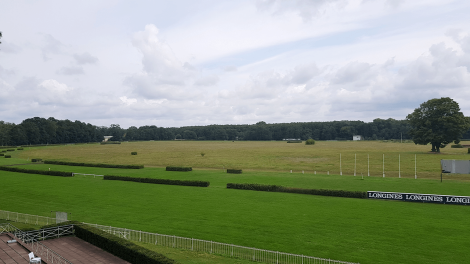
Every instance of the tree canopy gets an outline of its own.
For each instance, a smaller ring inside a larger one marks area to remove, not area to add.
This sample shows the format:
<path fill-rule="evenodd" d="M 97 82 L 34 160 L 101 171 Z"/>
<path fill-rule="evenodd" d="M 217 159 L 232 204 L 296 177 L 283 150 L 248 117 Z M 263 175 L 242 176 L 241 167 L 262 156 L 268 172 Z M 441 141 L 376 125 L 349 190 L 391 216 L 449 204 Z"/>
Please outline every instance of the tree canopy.
<path fill-rule="evenodd" d="M 445 145 L 461 138 L 464 133 L 467 132 L 470 127 L 470 122 L 469 118 L 465 117 L 460 110 L 458 103 L 448 97 L 441 97 L 443 98 L 429 100 L 423 103 L 410 114 L 406 118 L 411 126 L 411 128 L 408 133 L 416 144 L 420 144 L 425 145 L 431 142 L 432 146 L 432 152 L 440 152 L 440 148 L 445 147 Z"/>

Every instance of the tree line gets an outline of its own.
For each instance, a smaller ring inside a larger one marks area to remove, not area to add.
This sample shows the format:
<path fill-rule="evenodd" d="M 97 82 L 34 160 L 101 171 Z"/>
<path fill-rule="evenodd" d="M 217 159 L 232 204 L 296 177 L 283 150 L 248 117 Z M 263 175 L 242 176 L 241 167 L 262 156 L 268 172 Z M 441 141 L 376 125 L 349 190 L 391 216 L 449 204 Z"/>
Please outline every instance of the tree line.
<path fill-rule="evenodd" d="M 108 127 L 104 126 L 97 126 L 79 121 L 59 120 L 52 117 L 47 119 L 38 117 L 23 120 L 20 124 L 16 124 L 0 121 L 0 146 L 8 146 L 75 143 L 101 142 L 104 136 L 114 136 L 109 140 L 116 141 L 159 140 L 173 140 L 177 139 L 194 140 L 272 140 L 295 139 L 305 140 L 311 138 L 317 140 L 351 140 L 353 135 L 360 135 L 367 140 L 411 139 L 409 132 L 411 127 L 406 120 L 384 119 L 376 119 L 371 122 L 353 121 L 309 122 L 283 123 L 268 124 L 262 121 L 251 125 L 219 125 L 172 127 L 142 126 L 138 127 L 132 126 L 126 129 L 117 124 L 113 124 Z M 466 132 L 462 138 L 470 138 L 470 131 Z"/>

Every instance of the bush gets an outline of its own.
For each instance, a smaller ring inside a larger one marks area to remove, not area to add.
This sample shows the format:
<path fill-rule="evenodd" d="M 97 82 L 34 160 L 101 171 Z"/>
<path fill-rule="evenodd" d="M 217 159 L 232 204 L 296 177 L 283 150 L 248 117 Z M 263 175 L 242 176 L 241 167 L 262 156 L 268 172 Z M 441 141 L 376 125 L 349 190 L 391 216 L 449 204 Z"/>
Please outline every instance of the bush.
<path fill-rule="evenodd" d="M 4 156 L 5 154 L 4 153 L 0 153 L 0 156 Z"/>
<path fill-rule="evenodd" d="M 468 150 L 468 154 L 470 154 L 470 148 L 466 149 Z"/>
<path fill-rule="evenodd" d="M 309 139 L 304 143 L 307 145 L 314 145 L 315 144 L 315 140 L 311 139 Z"/>
<path fill-rule="evenodd" d="M 166 171 L 192 171 L 192 167 L 187 167 L 171 166 L 167 166 L 166 169 Z"/>
<path fill-rule="evenodd" d="M 30 161 L 34 162 L 42 162 L 42 159 L 38 158 L 35 158 Z"/>
<path fill-rule="evenodd" d="M 3 157 L 7 158 L 11 158 L 11 155 L 6 155 Z"/>
<path fill-rule="evenodd" d="M 43 162 L 46 164 L 51 164 L 60 165 L 75 166 L 94 167 L 113 168 L 132 169 L 141 169 L 145 167 L 142 165 L 121 165 L 103 164 L 83 163 L 70 162 L 58 161 L 47 161 L 47 160 Z"/>
<path fill-rule="evenodd" d="M 251 184 L 247 183 L 240 184 L 236 183 L 228 183 L 227 186 L 228 189 L 239 189 L 248 190 L 278 192 L 294 193 L 303 194 L 317 195 L 326 196 L 345 197 L 350 198 L 367 198 L 367 192 L 357 191 L 332 190 L 322 189 L 307 189 L 288 187 L 281 186 L 275 185 Z"/>
<path fill-rule="evenodd" d="M 237 174 L 241 174 L 242 173 L 242 169 L 227 169 L 227 173 Z"/>
<path fill-rule="evenodd" d="M 101 146 L 102 145 L 112 144 L 110 145 L 114 144 L 121 144 L 121 142 L 119 141 L 108 141 L 104 142 L 100 142 Z"/>
<path fill-rule="evenodd" d="M 131 155 L 137 155 L 137 152 L 131 152 Z"/>
<path fill-rule="evenodd" d="M 53 176 L 72 177 L 72 172 L 52 171 L 46 171 L 29 169 L 25 169 L 21 168 L 13 167 L 0 166 L 0 170 L 6 171 L 23 173 L 34 174 L 46 175 Z"/>
<path fill-rule="evenodd" d="M 288 140 L 287 143 L 302 143 L 302 140 Z"/>
<path fill-rule="evenodd" d="M 451 148 L 462 148 L 464 147 L 460 144 L 454 144 L 456 145 L 451 145 Z"/>
<path fill-rule="evenodd" d="M 84 225 L 74 225 L 75 235 L 79 238 L 104 250 L 107 251 L 116 256 L 131 263 L 154 264 L 172 264 L 177 262 L 163 255 L 135 244 L 127 240 L 108 233 L 93 227 Z"/>
<path fill-rule="evenodd" d="M 19 148 L 16 149 L 18 150 L 23 150 L 23 148 L 21 147 Z"/>
<path fill-rule="evenodd" d="M 169 185 L 191 186 L 202 187 L 208 187 L 211 183 L 207 181 L 183 180 L 176 180 L 164 179 L 146 178 L 130 177 L 126 176 L 122 176 L 104 175 L 104 180 L 111 180 L 128 181 L 144 183 L 160 184 Z"/>
<path fill-rule="evenodd" d="M 15 149 L 7 149 L 7 151 L 15 151 Z"/>

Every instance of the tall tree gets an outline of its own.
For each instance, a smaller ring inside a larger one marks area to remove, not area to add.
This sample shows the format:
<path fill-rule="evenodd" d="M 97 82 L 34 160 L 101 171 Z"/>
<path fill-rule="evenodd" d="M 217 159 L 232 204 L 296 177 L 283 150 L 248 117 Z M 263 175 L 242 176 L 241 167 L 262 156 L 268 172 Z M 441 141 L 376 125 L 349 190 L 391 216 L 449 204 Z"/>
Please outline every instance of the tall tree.
<path fill-rule="evenodd" d="M 460 110 L 458 103 L 447 97 L 443 97 L 439 99 L 432 99 L 423 103 L 410 114 L 406 117 L 411 126 L 409 133 L 415 143 L 425 145 L 431 142 L 432 146 L 432 152 L 440 152 L 440 148 L 453 141 L 459 140 L 464 133 L 470 128 L 470 122 L 469 118 L 465 117 Z"/>

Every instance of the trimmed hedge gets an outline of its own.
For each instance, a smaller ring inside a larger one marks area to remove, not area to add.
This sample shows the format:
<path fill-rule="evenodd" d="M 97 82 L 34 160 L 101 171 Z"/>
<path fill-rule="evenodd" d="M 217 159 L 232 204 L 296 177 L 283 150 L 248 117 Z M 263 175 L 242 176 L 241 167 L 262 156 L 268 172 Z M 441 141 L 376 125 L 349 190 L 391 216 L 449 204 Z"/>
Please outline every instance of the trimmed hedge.
<path fill-rule="evenodd" d="M 460 144 L 455 144 L 450 146 L 452 147 L 450 148 L 462 148 L 464 147 Z"/>
<path fill-rule="evenodd" d="M 333 190 L 321 189 L 308 189 L 289 187 L 274 185 L 253 184 L 245 183 L 228 183 L 227 186 L 228 189 L 238 189 L 259 191 L 278 192 L 294 193 L 303 194 L 317 195 L 326 196 L 345 197 L 350 198 L 367 198 L 367 192 L 357 191 Z"/>
<path fill-rule="evenodd" d="M 159 184 L 172 185 L 189 186 L 204 187 L 208 187 L 211 183 L 207 181 L 185 180 L 176 180 L 164 179 L 146 178 L 130 177 L 126 176 L 122 176 L 104 175 L 104 180 L 111 180 L 128 181 L 146 183 Z"/>
<path fill-rule="evenodd" d="M 113 145 L 114 144 L 121 144 L 121 142 L 119 141 L 109 141 L 105 142 L 100 142 L 101 145 L 105 145 L 109 144 Z"/>
<path fill-rule="evenodd" d="M 132 169 L 141 169 L 145 167 L 142 165 L 119 165 L 107 164 L 103 164 L 95 163 L 97 164 L 91 163 L 78 163 L 74 162 L 56 161 L 45 160 L 44 163 L 47 164 L 63 165 L 72 166 L 77 166 L 94 167 L 113 168 Z"/>
<path fill-rule="evenodd" d="M 466 149 L 468 150 L 468 154 L 470 154 L 470 148 Z"/>
<path fill-rule="evenodd" d="M 5 154 L 4 153 L 0 153 L 0 156 L 4 156 Z"/>
<path fill-rule="evenodd" d="M 173 264 L 177 262 L 159 253 L 155 252 L 133 243 L 127 240 L 108 233 L 93 227 L 84 225 L 75 225 L 74 227 L 76 236 L 81 239 L 102 249 L 118 257 L 131 263 L 148 264 Z"/>
<path fill-rule="evenodd" d="M 314 145 L 315 144 L 315 140 L 313 139 L 309 139 L 304 143 L 307 145 Z"/>
<path fill-rule="evenodd" d="M 18 150 L 23 150 L 23 148 L 21 147 L 19 148 L 16 149 Z"/>
<path fill-rule="evenodd" d="M 3 157 L 7 158 L 11 158 L 11 155 L 6 155 Z"/>
<path fill-rule="evenodd" d="M 131 155 L 137 155 L 137 152 L 131 152 Z"/>
<path fill-rule="evenodd" d="M 227 173 L 238 174 L 242 174 L 242 169 L 227 169 Z"/>
<path fill-rule="evenodd" d="M 35 170 L 31 169 L 25 169 L 21 168 L 13 167 L 0 166 L 0 170 L 6 171 L 23 173 L 34 174 L 46 175 L 53 176 L 72 177 L 72 172 L 52 171 Z"/>
<path fill-rule="evenodd" d="M 166 169 L 166 171 L 192 171 L 192 167 L 185 167 L 171 166 L 167 166 Z"/>
<path fill-rule="evenodd" d="M 287 141 L 287 143 L 301 143 L 304 141 L 300 140 L 291 140 Z"/>
<path fill-rule="evenodd" d="M 15 149 L 7 149 L 7 151 L 15 151 Z"/>
<path fill-rule="evenodd" d="M 34 158 L 36 159 L 31 159 L 32 162 L 42 162 L 42 159 L 38 158 Z"/>

